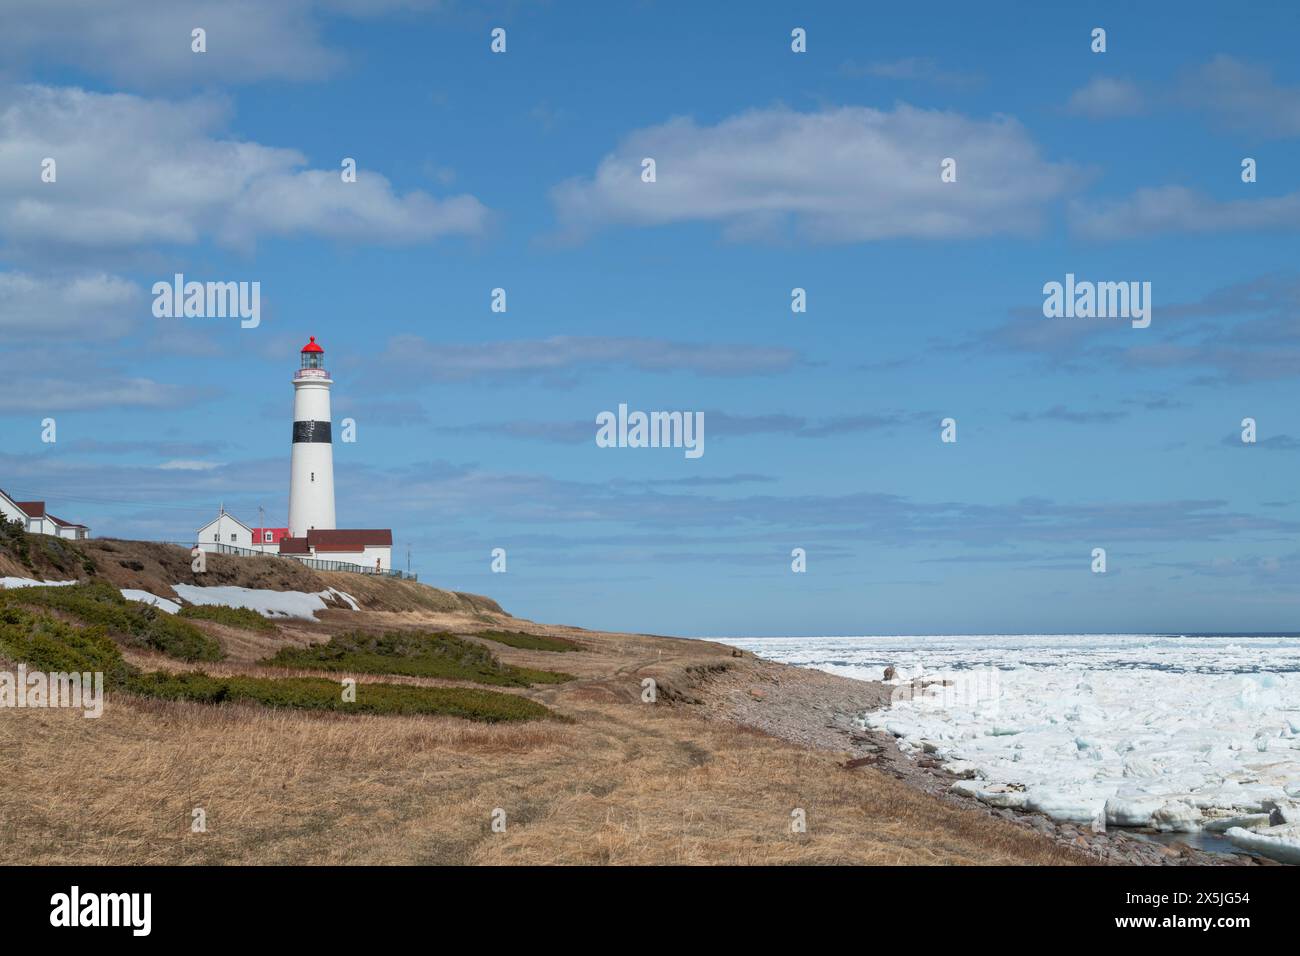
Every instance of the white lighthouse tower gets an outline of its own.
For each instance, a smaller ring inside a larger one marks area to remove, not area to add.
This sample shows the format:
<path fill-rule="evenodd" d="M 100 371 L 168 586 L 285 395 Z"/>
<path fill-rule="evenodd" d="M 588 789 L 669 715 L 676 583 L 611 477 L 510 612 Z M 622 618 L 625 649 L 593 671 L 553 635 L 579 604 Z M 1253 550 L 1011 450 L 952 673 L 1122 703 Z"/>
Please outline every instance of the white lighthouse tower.
<path fill-rule="evenodd" d="M 323 366 L 324 351 L 311 335 L 309 343 L 301 349 L 301 366 L 292 380 L 295 391 L 289 513 L 289 535 L 295 538 L 305 538 L 310 530 L 328 530 L 336 527 L 331 424 L 330 391 L 333 381 Z"/>

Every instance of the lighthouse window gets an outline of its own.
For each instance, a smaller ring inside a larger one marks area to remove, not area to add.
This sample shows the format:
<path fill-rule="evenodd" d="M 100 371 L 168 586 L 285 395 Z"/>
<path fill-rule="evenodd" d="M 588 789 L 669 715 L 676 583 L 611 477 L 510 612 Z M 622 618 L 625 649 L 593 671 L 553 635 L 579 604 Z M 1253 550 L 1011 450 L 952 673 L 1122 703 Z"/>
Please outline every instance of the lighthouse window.
<path fill-rule="evenodd" d="M 311 482 L 314 482 L 314 473 L 313 471 L 310 475 L 310 478 Z"/>

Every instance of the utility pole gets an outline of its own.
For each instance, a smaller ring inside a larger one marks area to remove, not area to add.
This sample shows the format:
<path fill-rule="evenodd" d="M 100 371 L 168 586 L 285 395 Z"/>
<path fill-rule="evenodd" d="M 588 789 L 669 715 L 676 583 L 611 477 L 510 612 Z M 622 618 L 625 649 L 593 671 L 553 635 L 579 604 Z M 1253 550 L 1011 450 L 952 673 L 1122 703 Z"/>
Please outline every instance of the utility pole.
<path fill-rule="evenodd" d="M 407 548 L 407 572 L 409 576 L 411 569 L 411 550 L 409 542 Z"/>

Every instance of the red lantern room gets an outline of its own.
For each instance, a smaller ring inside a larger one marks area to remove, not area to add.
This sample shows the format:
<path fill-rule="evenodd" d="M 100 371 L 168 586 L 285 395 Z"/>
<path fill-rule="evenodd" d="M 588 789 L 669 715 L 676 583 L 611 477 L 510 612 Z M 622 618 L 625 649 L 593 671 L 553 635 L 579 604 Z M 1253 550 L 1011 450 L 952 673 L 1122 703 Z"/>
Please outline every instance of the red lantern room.
<path fill-rule="evenodd" d="M 323 368 L 323 361 L 324 349 L 317 344 L 314 336 L 310 336 L 308 344 L 303 347 L 301 351 L 301 368 L 306 369 L 319 369 Z"/>

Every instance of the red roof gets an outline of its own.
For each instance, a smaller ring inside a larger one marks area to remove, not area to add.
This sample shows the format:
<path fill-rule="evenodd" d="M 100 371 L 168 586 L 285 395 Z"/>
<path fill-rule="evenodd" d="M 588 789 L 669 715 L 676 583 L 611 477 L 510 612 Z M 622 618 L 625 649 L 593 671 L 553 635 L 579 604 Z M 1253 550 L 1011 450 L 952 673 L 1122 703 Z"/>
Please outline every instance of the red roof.
<path fill-rule="evenodd" d="M 280 538 L 279 545 L 279 550 L 281 554 L 310 554 L 307 538 L 286 537 Z"/>
<path fill-rule="evenodd" d="M 390 529 L 314 529 L 308 531 L 306 540 L 311 549 L 319 553 L 352 552 L 361 552 L 368 546 L 392 546 L 392 534 Z"/>
<path fill-rule="evenodd" d="M 323 348 L 316 344 L 315 336 L 310 336 L 309 343 L 303 347 L 301 351 L 304 353 L 323 353 Z"/>
<path fill-rule="evenodd" d="M 254 544 L 277 543 L 282 539 L 288 536 L 289 532 L 289 528 L 252 528 L 252 539 Z M 265 532 L 270 532 L 272 537 L 268 543 L 265 537 Z"/>
<path fill-rule="evenodd" d="M 19 508 L 31 518 L 40 518 L 45 516 L 45 503 L 42 501 L 20 502 L 14 502 Z"/>

